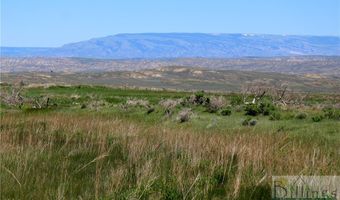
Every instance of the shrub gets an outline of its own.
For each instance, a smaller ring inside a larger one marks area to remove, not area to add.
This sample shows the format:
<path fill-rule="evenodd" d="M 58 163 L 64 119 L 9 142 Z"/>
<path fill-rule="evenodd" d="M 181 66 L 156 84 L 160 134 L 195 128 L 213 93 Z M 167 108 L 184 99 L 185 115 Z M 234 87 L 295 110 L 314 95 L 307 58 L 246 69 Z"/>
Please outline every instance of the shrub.
<path fill-rule="evenodd" d="M 150 108 L 147 110 L 147 114 L 149 114 L 155 111 L 155 109 L 154 108 Z"/>
<path fill-rule="evenodd" d="M 295 118 L 295 114 L 292 112 L 291 111 L 283 113 L 282 118 L 282 119 L 289 120 L 294 119 Z"/>
<path fill-rule="evenodd" d="M 263 101 L 258 104 L 247 104 L 245 108 L 246 114 L 246 115 L 255 116 L 260 115 L 258 114 L 268 115 L 272 113 L 276 110 L 276 107 L 269 101 Z"/>
<path fill-rule="evenodd" d="M 274 112 L 270 115 L 269 119 L 272 120 L 280 120 L 281 118 L 281 113 L 279 112 Z"/>
<path fill-rule="evenodd" d="M 220 96 L 218 97 L 212 97 L 207 105 L 207 111 L 211 113 L 215 113 L 216 112 L 220 109 L 225 106 L 226 103 L 224 97 Z"/>
<path fill-rule="evenodd" d="M 272 113 L 276 110 L 275 106 L 269 101 L 264 101 L 260 103 L 258 107 L 259 107 L 260 112 L 264 115 L 268 115 Z"/>
<path fill-rule="evenodd" d="M 129 99 L 126 101 L 126 105 L 129 106 L 138 106 L 147 107 L 145 108 L 149 107 L 149 101 L 140 99 Z"/>
<path fill-rule="evenodd" d="M 187 102 L 191 104 L 198 105 L 208 105 L 210 103 L 210 99 L 204 96 L 204 91 L 200 91 L 202 92 L 198 92 L 193 95 L 191 95 L 188 99 L 187 97 Z"/>
<path fill-rule="evenodd" d="M 324 116 L 322 115 L 315 115 L 317 116 L 313 116 L 312 119 L 313 122 L 319 122 L 323 120 Z"/>
<path fill-rule="evenodd" d="M 235 112 L 242 112 L 244 110 L 243 106 L 239 105 L 238 105 L 236 106 L 235 107 Z"/>
<path fill-rule="evenodd" d="M 258 122 L 250 117 L 249 117 L 247 118 L 246 119 L 242 121 L 242 125 L 245 126 L 255 126 L 257 123 Z"/>
<path fill-rule="evenodd" d="M 186 122 L 189 121 L 192 114 L 192 113 L 191 109 L 184 109 L 180 111 L 178 115 L 178 118 L 177 118 L 180 123 Z"/>
<path fill-rule="evenodd" d="M 87 108 L 86 104 L 82 104 L 81 107 L 81 109 L 83 109 Z"/>
<path fill-rule="evenodd" d="M 231 105 L 241 105 L 243 103 L 242 98 L 238 95 L 234 95 L 236 96 L 231 96 L 231 100 L 230 101 Z"/>
<path fill-rule="evenodd" d="M 167 110 L 173 109 L 182 103 L 182 99 L 175 99 L 177 100 L 169 99 L 163 99 L 165 100 L 161 100 L 159 103 L 159 105 L 163 107 L 165 109 L 169 109 Z"/>
<path fill-rule="evenodd" d="M 101 100 L 97 101 L 99 100 L 95 100 L 95 101 L 90 102 L 88 106 L 86 106 L 90 109 L 94 109 L 97 110 L 105 106 L 106 106 L 106 102 Z"/>
<path fill-rule="evenodd" d="M 246 113 L 244 114 L 252 116 L 258 116 L 256 115 L 260 114 L 260 110 L 256 104 L 250 104 L 246 105 L 245 109 Z"/>
<path fill-rule="evenodd" d="M 173 111 L 169 109 L 165 109 L 164 114 L 168 117 L 170 117 L 173 113 Z"/>
<path fill-rule="evenodd" d="M 254 126 L 258 123 L 257 122 L 256 120 L 253 120 L 249 121 L 249 123 L 250 126 Z"/>
<path fill-rule="evenodd" d="M 300 120 L 305 119 L 307 118 L 307 114 L 305 113 L 299 113 L 294 117 L 297 119 L 302 119 Z"/>
<path fill-rule="evenodd" d="M 340 120 L 340 109 L 332 108 L 324 108 L 323 111 L 325 113 L 324 116 L 329 119 L 331 119 Z"/>
<path fill-rule="evenodd" d="M 201 105 L 205 103 L 206 102 L 206 98 L 204 96 L 204 91 L 200 91 L 202 92 L 197 92 L 195 95 L 195 99 L 194 100 L 196 104 L 200 104 Z"/>
<path fill-rule="evenodd" d="M 227 116 L 231 115 L 231 110 L 229 109 L 223 109 L 221 112 L 222 117 L 223 116 Z"/>
<path fill-rule="evenodd" d="M 242 121 L 242 125 L 244 126 L 248 126 L 250 121 L 251 121 L 251 118 L 249 117 L 247 118 L 246 119 Z"/>
<path fill-rule="evenodd" d="M 159 105 L 165 109 L 164 112 L 165 115 L 169 117 L 170 116 L 172 115 L 173 111 L 177 106 L 182 105 L 186 102 L 183 101 L 183 99 L 164 99 L 159 102 Z"/>

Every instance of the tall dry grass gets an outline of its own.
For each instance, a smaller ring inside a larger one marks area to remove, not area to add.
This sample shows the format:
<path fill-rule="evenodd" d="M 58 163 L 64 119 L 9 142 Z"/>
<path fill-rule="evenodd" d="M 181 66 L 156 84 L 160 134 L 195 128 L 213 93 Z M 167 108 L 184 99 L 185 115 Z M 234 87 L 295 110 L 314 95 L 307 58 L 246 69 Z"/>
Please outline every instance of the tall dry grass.
<path fill-rule="evenodd" d="M 86 115 L 61 113 L 49 114 L 16 114 L 6 114 L 1 117 L 0 151 L 1 155 L 1 199 L 98 199 L 102 198 L 115 199 L 257 199 L 270 199 L 270 175 L 325 174 L 331 175 L 339 174 L 339 163 L 337 150 L 321 143 L 307 143 L 283 133 L 255 133 L 252 128 L 237 133 L 201 131 L 195 131 L 189 128 L 170 128 L 162 125 L 154 126 L 108 116 L 93 114 Z"/>

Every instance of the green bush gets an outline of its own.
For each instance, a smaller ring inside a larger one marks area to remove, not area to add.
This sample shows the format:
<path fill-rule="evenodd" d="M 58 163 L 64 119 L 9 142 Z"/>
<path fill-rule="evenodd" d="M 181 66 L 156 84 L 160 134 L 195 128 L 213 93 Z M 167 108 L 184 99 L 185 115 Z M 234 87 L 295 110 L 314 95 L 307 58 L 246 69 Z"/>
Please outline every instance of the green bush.
<path fill-rule="evenodd" d="M 280 120 L 281 118 L 281 113 L 279 112 L 272 112 L 269 118 L 271 120 Z"/>
<path fill-rule="evenodd" d="M 243 102 L 241 96 L 237 95 L 234 95 L 233 97 L 232 95 L 230 101 L 231 105 L 241 105 Z"/>
<path fill-rule="evenodd" d="M 231 114 L 231 110 L 229 109 L 225 109 L 221 111 L 221 115 L 224 116 L 230 116 Z"/>
<path fill-rule="evenodd" d="M 249 125 L 249 121 L 252 119 L 249 117 L 247 118 L 246 119 L 242 121 L 242 125 L 244 126 L 248 126 Z"/>
<path fill-rule="evenodd" d="M 260 103 L 258 107 L 260 111 L 263 115 L 268 115 L 272 113 L 276 110 L 275 106 L 271 103 L 273 102 L 268 101 L 264 101 Z"/>
<path fill-rule="evenodd" d="M 243 121 L 242 124 L 244 126 L 254 126 L 258 123 L 257 122 L 256 120 L 253 120 L 249 117 Z"/>
<path fill-rule="evenodd" d="M 245 110 L 246 111 L 246 115 L 255 116 L 260 115 L 258 114 L 269 115 L 272 113 L 276 110 L 276 107 L 269 101 L 263 101 L 258 104 L 250 104 L 246 105 Z"/>
<path fill-rule="evenodd" d="M 244 114 L 252 116 L 258 116 L 256 115 L 260 114 L 261 111 L 260 110 L 256 104 L 249 104 L 247 105 L 246 105 L 245 109 L 246 113 Z"/>
<path fill-rule="evenodd" d="M 331 119 L 340 120 L 340 109 L 332 108 L 325 108 L 323 109 L 324 115 L 325 117 L 329 119 Z"/>
<path fill-rule="evenodd" d="M 155 108 L 151 108 L 153 107 L 149 108 L 147 111 L 147 114 L 150 114 L 155 111 Z"/>
<path fill-rule="evenodd" d="M 235 112 L 242 112 L 244 110 L 244 106 L 239 105 L 235 106 L 235 110 L 234 108 Z"/>
<path fill-rule="evenodd" d="M 295 114 L 293 112 L 289 111 L 287 113 L 287 111 L 283 113 L 282 112 L 282 116 L 281 119 L 290 120 L 295 119 Z"/>
<path fill-rule="evenodd" d="M 206 107 L 206 112 L 212 113 L 216 113 L 219 109 L 218 107 L 211 104 L 208 104 Z"/>
<path fill-rule="evenodd" d="M 306 119 L 307 118 L 307 114 L 305 113 L 299 113 L 294 117 L 297 119 L 301 119 L 299 120 Z"/>
<path fill-rule="evenodd" d="M 313 122 L 319 122 L 323 120 L 324 116 L 322 115 L 315 115 L 317 116 L 313 116 L 312 119 Z"/>
<path fill-rule="evenodd" d="M 202 106 L 209 105 L 210 101 L 210 99 L 204 95 L 204 91 L 200 91 L 202 92 L 198 92 L 192 95 L 186 97 L 185 100 L 180 103 L 183 106 L 200 105 L 204 105 Z"/>
<path fill-rule="evenodd" d="M 258 123 L 257 122 L 256 120 L 253 120 L 249 121 L 249 123 L 250 126 L 254 126 Z"/>
<path fill-rule="evenodd" d="M 194 102 L 195 103 L 199 105 L 208 104 L 210 103 L 210 99 L 204 96 L 204 91 L 199 92 L 195 93 L 195 97 Z"/>

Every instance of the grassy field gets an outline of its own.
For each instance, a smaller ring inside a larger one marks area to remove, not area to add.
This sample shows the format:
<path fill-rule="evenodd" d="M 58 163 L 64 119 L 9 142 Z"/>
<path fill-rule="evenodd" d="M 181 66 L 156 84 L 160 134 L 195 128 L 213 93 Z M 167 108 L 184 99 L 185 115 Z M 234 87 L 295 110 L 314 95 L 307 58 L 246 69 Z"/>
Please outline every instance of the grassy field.
<path fill-rule="evenodd" d="M 27 99 L 36 99 L 49 98 L 47 105 L 35 109 L 31 102 L 26 102 L 20 107 L 1 103 L 0 150 L 1 159 L 0 180 L 0 199 L 271 199 L 271 175 L 340 175 L 340 124 L 339 95 L 312 94 L 306 97 L 301 104 L 283 106 L 268 104 L 269 96 L 255 108 L 240 101 L 240 94 L 197 93 L 147 90 L 117 89 L 97 86 L 46 87 L 24 88 L 21 95 Z M 1 92 L 6 94 L 7 87 L 1 87 Z"/>

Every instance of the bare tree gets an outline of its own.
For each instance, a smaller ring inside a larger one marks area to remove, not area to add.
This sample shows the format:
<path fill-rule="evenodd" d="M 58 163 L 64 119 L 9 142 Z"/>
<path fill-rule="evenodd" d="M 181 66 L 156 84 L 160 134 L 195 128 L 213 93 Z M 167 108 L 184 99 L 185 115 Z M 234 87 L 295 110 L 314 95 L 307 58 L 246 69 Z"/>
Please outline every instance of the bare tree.
<path fill-rule="evenodd" d="M 21 94 L 24 85 L 22 81 L 20 81 L 20 83 L 12 86 L 7 90 L 2 90 L 0 95 L 1 99 L 1 101 L 9 105 L 14 106 L 18 106 L 20 109 L 24 103 L 24 99 L 22 95 Z"/>
<path fill-rule="evenodd" d="M 266 82 L 262 81 L 255 81 L 257 82 L 253 82 L 245 84 L 242 88 L 242 94 L 243 102 L 246 104 L 254 104 L 258 101 L 262 99 L 270 90 L 271 86 Z M 252 101 L 250 102 L 247 100 L 251 97 L 253 97 Z"/>
<path fill-rule="evenodd" d="M 272 101 L 275 104 L 286 106 L 289 104 L 292 105 L 298 105 L 302 104 L 304 100 L 308 95 L 303 93 L 295 92 L 289 89 L 288 83 L 284 82 L 275 82 L 271 83 L 262 81 L 255 81 L 257 82 L 253 82 L 245 84 L 242 88 L 242 92 L 241 92 L 244 104 L 254 104 L 261 100 L 265 96 L 269 96 Z M 252 97 L 252 101 L 249 101 L 250 97 Z"/>
<path fill-rule="evenodd" d="M 18 107 L 20 110 L 24 104 L 30 105 L 30 107 L 39 109 L 44 108 L 48 108 L 51 100 L 49 97 L 46 97 L 42 96 L 33 98 L 31 97 L 26 97 L 22 95 L 22 91 L 23 91 L 25 85 L 23 81 L 20 81 L 20 82 L 11 86 L 7 90 L 5 89 L 1 90 L 0 97 L 2 102 L 3 102 L 8 105 L 16 107 Z"/>

